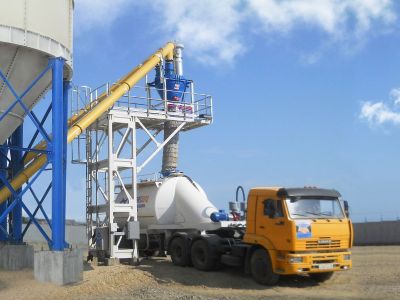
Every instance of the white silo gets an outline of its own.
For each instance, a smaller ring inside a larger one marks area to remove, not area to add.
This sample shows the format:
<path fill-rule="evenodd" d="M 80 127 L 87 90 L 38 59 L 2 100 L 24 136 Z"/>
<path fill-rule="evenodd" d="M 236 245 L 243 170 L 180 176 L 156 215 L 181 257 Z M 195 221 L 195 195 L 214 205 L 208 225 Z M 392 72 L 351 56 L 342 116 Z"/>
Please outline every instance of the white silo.
<path fill-rule="evenodd" d="M 72 38 L 73 10 L 74 4 L 73 0 L 40 0 L 36 1 L 16 0 L 0 0 L 0 69 L 14 88 L 17 94 L 21 95 L 29 85 L 46 67 L 51 57 L 63 57 L 66 61 L 64 75 L 69 80 L 72 76 Z M 21 105 L 17 104 L 0 122 L 0 144 L 3 144 L 6 140 L 23 121 L 26 114 Z M 51 84 L 51 72 L 49 72 L 21 99 L 30 111 L 34 106 L 44 95 Z M 0 80 L 0 116 L 6 111 L 16 99 L 4 82 Z"/>

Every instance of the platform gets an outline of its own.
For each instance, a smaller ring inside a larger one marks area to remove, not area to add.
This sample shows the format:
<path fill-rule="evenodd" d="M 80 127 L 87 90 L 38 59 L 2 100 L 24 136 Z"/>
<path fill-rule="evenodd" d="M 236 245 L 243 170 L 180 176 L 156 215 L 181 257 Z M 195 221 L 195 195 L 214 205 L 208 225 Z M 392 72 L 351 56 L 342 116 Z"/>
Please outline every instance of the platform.
<path fill-rule="evenodd" d="M 128 222 L 137 221 L 137 191 L 138 177 L 149 162 L 155 158 L 172 139 L 179 136 L 179 132 L 190 130 L 211 124 L 213 119 L 212 99 L 211 95 L 195 93 L 193 81 L 188 81 L 187 91 L 178 92 L 177 100 L 167 100 L 167 94 L 172 91 L 166 89 L 166 84 L 161 91 L 148 82 L 146 77 L 142 86 L 137 85 L 124 95 L 108 110 L 102 115 L 80 136 L 72 144 L 72 162 L 86 165 L 86 217 L 89 251 L 95 257 L 109 259 L 130 259 L 134 261 L 138 259 L 138 239 L 131 238 L 126 235 Z M 83 111 L 93 109 L 116 87 L 107 83 L 95 89 L 84 87 L 75 87 L 73 91 L 71 113 L 79 118 Z M 174 123 L 170 132 L 164 130 L 170 121 Z M 118 197 L 121 193 L 126 196 L 122 204 Z"/>

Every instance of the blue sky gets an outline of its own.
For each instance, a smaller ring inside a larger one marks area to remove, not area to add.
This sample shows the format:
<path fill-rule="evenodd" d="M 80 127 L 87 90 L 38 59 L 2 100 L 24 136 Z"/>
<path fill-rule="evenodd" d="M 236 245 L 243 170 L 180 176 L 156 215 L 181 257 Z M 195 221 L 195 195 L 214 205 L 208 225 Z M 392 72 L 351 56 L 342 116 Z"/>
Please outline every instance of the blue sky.
<path fill-rule="evenodd" d="M 128 0 L 104 1 L 76 0 L 74 51 L 74 84 L 96 86 L 108 81 L 115 81 L 168 41 L 177 39 L 185 44 L 184 59 L 185 76 L 196 81 L 197 91 L 214 95 L 214 124 L 181 135 L 179 168 L 202 185 L 212 202 L 223 209 L 233 198 L 236 186 L 240 184 L 247 189 L 259 185 L 298 186 L 310 185 L 338 189 L 350 203 L 354 220 L 393 219 L 400 216 L 400 161 L 398 151 L 400 147 L 400 82 L 398 74 L 400 67 L 399 4 L 389 0 L 315 1 L 233 0 L 213 1 L 175 0 L 166 2 L 159 0 L 140 5 Z M 67 217 L 83 220 L 85 209 L 84 167 L 69 165 Z M 147 171 L 160 171 L 159 158 Z"/>

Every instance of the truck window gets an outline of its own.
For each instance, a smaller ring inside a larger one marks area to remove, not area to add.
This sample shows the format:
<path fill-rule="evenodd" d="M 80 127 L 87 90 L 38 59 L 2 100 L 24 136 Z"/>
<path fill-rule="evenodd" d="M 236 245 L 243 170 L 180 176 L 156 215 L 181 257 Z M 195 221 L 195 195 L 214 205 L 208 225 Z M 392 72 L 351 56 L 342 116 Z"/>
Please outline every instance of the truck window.
<path fill-rule="evenodd" d="M 264 215 L 270 217 L 270 218 L 274 218 L 283 217 L 282 201 L 279 201 L 271 199 L 267 199 L 265 200 L 264 201 Z"/>
<path fill-rule="evenodd" d="M 335 198 L 319 197 L 310 197 L 300 197 L 287 199 L 286 203 L 290 217 L 298 219 L 305 218 L 337 218 L 344 218 L 344 215 L 339 199 Z"/>

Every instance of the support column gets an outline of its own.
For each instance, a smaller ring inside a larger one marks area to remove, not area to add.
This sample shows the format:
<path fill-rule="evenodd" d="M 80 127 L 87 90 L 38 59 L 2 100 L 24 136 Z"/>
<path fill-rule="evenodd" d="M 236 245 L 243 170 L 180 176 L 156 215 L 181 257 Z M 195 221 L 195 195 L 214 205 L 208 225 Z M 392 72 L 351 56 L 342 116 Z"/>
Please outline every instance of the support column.
<path fill-rule="evenodd" d="M 114 159 L 114 138 L 112 114 L 108 114 L 108 158 L 107 189 L 107 193 L 109 205 L 108 210 L 108 215 L 110 227 L 109 229 L 110 233 L 109 238 L 109 254 L 111 258 L 115 259 L 115 246 L 114 248 L 115 241 L 115 237 L 114 232 L 118 231 L 117 230 L 116 225 L 114 221 L 115 189 L 114 182 L 114 172 L 115 168 Z"/>
<path fill-rule="evenodd" d="M 22 242 L 22 206 L 18 202 L 10 212 L 11 217 L 11 221 L 9 225 L 9 236 L 6 244 L 2 247 L 0 247 L 0 268 L 12 271 L 20 270 L 24 268 L 33 268 L 33 261 L 34 251 L 33 246 L 27 245 Z M 9 165 L 12 177 L 16 174 L 23 168 L 22 157 L 22 150 L 12 149 L 10 151 L 10 163 Z M 13 133 L 9 141 L 9 145 L 15 147 L 23 147 L 23 125 L 21 125 Z M 4 155 L 0 155 L 0 170 L 5 176 L 7 173 L 7 150 L 1 149 Z M 8 203 L 10 204 L 14 201 L 19 201 L 15 198 L 11 197 Z M 20 193 L 20 188 L 15 192 Z"/>
<path fill-rule="evenodd" d="M 12 242 L 17 244 L 22 243 L 22 206 L 18 202 L 12 211 L 12 221 L 10 233 L 11 237 L 10 237 Z M 24 166 L 22 160 L 23 155 L 21 150 L 10 150 L 11 162 L 11 170 L 12 174 L 11 178 L 12 178 L 21 171 Z M 23 125 L 20 125 L 11 136 L 11 146 L 16 147 L 23 147 Z M 21 188 L 15 191 L 20 194 Z M 11 198 L 11 201 L 17 201 L 17 199 Z"/>
<path fill-rule="evenodd" d="M 65 249 L 66 189 L 67 146 L 67 131 L 68 93 L 69 83 L 63 81 L 63 75 L 64 59 L 60 58 L 55 58 L 51 60 L 52 66 L 52 135 L 51 152 L 52 174 L 52 243 L 50 251 L 43 251 L 35 252 L 34 263 L 34 278 L 40 281 L 51 282 L 60 285 L 79 282 L 83 279 L 83 252 L 79 249 Z"/>
<path fill-rule="evenodd" d="M 65 234 L 65 204 L 66 200 L 65 195 L 65 189 L 66 181 L 64 168 L 66 168 L 65 160 L 66 154 L 65 143 L 66 145 L 65 124 L 65 116 L 64 109 L 63 72 L 64 60 L 60 58 L 53 59 L 52 79 L 52 159 L 52 243 L 52 251 L 60 251 L 64 250 Z"/>
<path fill-rule="evenodd" d="M 66 189 L 67 167 L 67 143 L 68 121 L 68 96 L 70 89 L 71 83 L 68 81 L 64 81 L 63 84 L 63 139 L 63 165 L 64 163 L 63 172 L 63 176 L 64 180 L 63 187 L 63 213 L 62 218 L 65 222 L 66 218 L 66 202 L 67 196 Z M 65 223 L 64 224 L 64 232 L 65 230 Z M 65 233 L 64 236 L 65 238 Z"/>
<path fill-rule="evenodd" d="M 8 151 L 4 148 L 0 148 L 0 171 L 2 175 L 6 177 L 7 172 L 6 167 L 7 169 L 7 160 L 6 156 Z M 7 240 L 7 234 L 1 230 L 0 231 L 0 243 L 2 242 L 6 242 Z M 1 204 L 0 205 L 0 215 L 6 210 L 7 206 L 7 201 Z M 7 232 L 7 218 L 4 219 L 4 220 L 0 222 L 0 226 L 2 226 Z M 0 180 L 0 189 L 3 185 L 3 184 Z"/>

